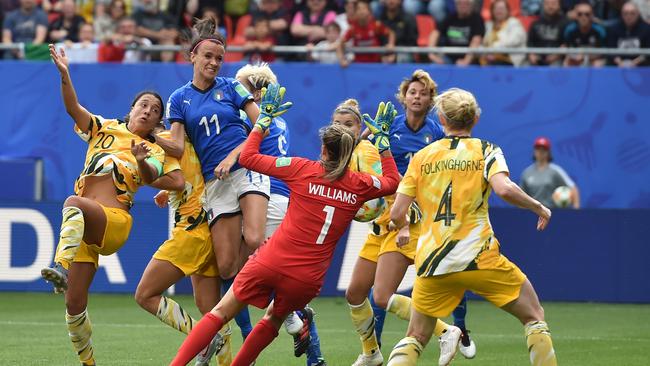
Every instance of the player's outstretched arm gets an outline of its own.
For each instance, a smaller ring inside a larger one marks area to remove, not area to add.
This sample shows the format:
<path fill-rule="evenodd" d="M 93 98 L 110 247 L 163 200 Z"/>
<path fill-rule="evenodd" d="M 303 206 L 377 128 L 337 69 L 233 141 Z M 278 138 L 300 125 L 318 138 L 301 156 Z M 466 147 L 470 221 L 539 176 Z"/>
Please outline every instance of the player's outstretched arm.
<path fill-rule="evenodd" d="M 537 227 L 538 230 L 544 230 L 548 224 L 551 217 L 551 211 L 538 201 L 534 199 L 524 192 L 518 185 L 511 181 L 507 173 L 503 172 L 494 174 L 490 179 L 489 183 L 496 194 L 507 202 L 516 206 L 530 210 L 539 216 Z"/>
<path fill-rule="evenodd" d="M 49 49 L 51 57 L 53 61 L 60 73 L 61 77 L 61 92 L 63 99 L 64 105 L 68 114 L 72 117 L 80 131 L 87 134 L 90 125 L 91 117 L 90 113 L 85 108 L 79 104 L 75 90 L 73 86 L 69 72 L 69 64 L 68 59 L 63 48 L 60 49 L 58 54 L 54 45 L 49 43 Z"/>
<path fill-rule="evenodd" d="M 181 191 L 185 189 L 185 180 L 181 171 L 182 170 L 174 170 L 155 179 L 150 185 L 155 188 L 163 190 L 160 192 L 173 191 Z"/>

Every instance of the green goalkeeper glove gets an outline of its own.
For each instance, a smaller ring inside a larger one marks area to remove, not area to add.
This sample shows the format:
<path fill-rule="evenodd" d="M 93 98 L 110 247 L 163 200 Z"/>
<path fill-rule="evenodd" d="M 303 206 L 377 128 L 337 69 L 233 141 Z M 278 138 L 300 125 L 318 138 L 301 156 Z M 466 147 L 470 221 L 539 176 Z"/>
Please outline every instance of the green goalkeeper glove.
<path fill-rule="evenodd" d="M 392 124 L 397 112 L 391 102 L 386 102 L 388 103 L 381 102 L 378 107 L 375 119 L 374 120 L 367 114 L 363 115 L 364 122 L 372 134 L 373 135 L 371 141 L 378 149 L 380 153 L 389 149 L 390 149 L 389 133 L 391 124 Z"/>
<path fill-rule="evenodd" d="M 277 117 L 283 114 L 292 106 L 291 102 L 282 103 L 286 89 L 278 84 L 273 83 L 268 85 L 268 87 L 262 89 L 261 93 L 260 114 L 255 124 L 260 127 L 263 132 L 268 129 L 273 118 Z"/>

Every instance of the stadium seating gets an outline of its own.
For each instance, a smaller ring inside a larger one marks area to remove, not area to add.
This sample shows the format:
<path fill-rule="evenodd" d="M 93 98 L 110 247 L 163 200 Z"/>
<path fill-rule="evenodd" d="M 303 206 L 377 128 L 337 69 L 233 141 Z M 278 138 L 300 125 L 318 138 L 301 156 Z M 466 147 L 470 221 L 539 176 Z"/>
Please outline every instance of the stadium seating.
<path fill-rule="evenodd" d="M 430 35 L 432 31 L 436 29 L 436 24 L 434 19 L 429 15 L 420 14 L 416 15 L 416 19 L 418 32 L 418 36 L 417 45 L 420 47 L 426 47 L 428 44 L 429 35 Z"/>

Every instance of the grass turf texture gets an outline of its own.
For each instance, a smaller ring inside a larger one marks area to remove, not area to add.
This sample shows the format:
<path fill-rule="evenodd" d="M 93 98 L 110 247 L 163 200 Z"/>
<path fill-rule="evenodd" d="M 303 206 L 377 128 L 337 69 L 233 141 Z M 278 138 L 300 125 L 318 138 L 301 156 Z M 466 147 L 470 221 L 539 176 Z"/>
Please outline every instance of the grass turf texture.
<path fill-rule="evenodd" d="M 566 365 L 650 365 L 650 306 L 577 303 L 545 303 L 546 316 L 550 325 L 559 364 Z M 166 365 L 173 357 L 184 336 L 139 308 L 130 295 L 91 294 L 89 312 L 93 327 L 93 340 L 97 365 Z M 29 293 L 0 293 L 0 365 L 78 365 L 65 328 L 63 297 L 58 295 Z M 522 326 L 513 317 L 485 302 L 471 301 L 468 306 L 467 324 L 479 348 L 475 360 L 465 360 L 459 353 L 453 363 L 459 365 L 529 365 Z M 324 356 L 330 366 L 351 365 L 360 351 L 360 344 L 350 322 L 347 306 L 343 298 L 324 298 L 313 301 Z M 305 365 L 304 359 L 292 357 L 292 340 L 282 328 L 279 338 L 258 358 L 257 365 Z M 405 335 L 406 323 L 389 314 L 387 319 L 383 337 L 383 353 L 386 359 L 393 345 Z M 434 339 L 420 359 L 422 365 L 436 364 L 438 355 L 437 343 Z M 175 299 L 198 319 L 198 313 L 190 297 L 176 295 Z M 238 349 L 241 343 L 240 333 L 236 325 L 233 329 L 234 350 Z M 263 314 L 255 308 L 251 316 L 256 320 Z"/>

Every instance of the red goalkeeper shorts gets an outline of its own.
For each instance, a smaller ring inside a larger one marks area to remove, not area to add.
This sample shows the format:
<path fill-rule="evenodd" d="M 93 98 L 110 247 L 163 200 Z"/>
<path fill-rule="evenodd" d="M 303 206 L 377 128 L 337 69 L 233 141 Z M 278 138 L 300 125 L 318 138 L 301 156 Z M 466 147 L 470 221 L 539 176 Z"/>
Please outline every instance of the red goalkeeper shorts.
<path fill-rule="evenodd" d="M 242 269 L 237 275 L 233 284 L 233 288 L 234 294 L 238 301 L 255 306 L 261 309 L 267 308 L 272 299 L 274 302 L 272 314 L 276 316 L 282 318 L 294 311 L 302 309 L 314 298 L 317 297 L 320 291 L 320 284 L 309 284 L 287 276 L 276 271 L 260 263 L 254 257 L 249 259 Z"/>

